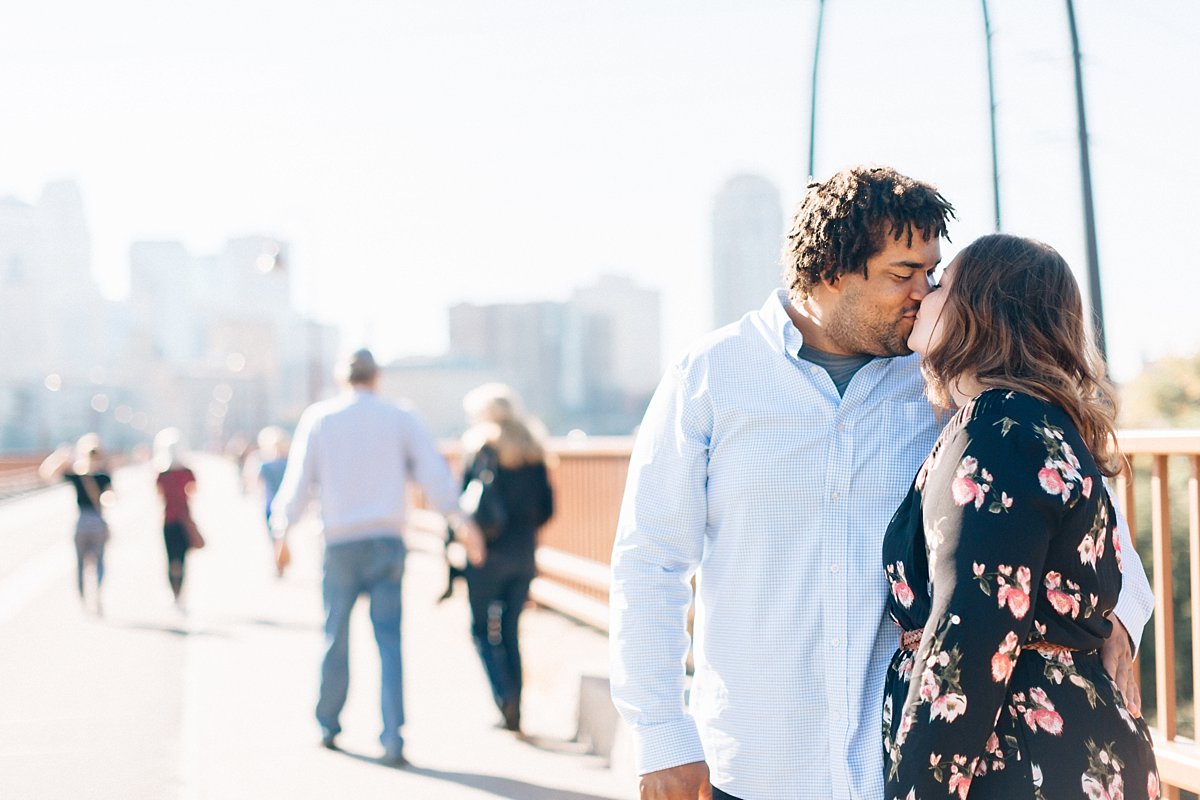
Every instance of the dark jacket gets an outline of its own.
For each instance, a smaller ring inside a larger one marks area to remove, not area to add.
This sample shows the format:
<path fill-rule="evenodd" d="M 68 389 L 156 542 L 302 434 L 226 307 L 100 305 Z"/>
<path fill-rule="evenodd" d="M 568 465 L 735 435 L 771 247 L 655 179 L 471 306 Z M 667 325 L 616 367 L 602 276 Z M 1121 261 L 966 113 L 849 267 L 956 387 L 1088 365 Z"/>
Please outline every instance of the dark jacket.
<path fill-rule="evenodd" d="M 553 494 L 545 464 L 541 462 L 510 469 L 500 466 L 494 450 L 486 446 L 469 458 L 465 465 L 462 484 L 464 488 L 485 469 L 495 466 L 494 486 L 502 497 L 507 520 L 497 537 L 488 544 L 488 560 L 497 559 L 505 562 L 524 561 L 532 565 L 538 529 L 550 519 L 553 513 Z"/>

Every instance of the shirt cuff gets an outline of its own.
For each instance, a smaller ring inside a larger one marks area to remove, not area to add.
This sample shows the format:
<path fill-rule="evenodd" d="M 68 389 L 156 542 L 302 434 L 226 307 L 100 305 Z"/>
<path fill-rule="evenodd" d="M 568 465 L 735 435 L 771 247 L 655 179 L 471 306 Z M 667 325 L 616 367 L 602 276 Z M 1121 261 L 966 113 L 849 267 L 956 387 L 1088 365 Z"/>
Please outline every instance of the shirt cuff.
<path fill-rule="evenodd" d="M 1146 598 L 1140 596 L 1132 592 L 1121 592 L 1112 613 L 1118 618 L 1130 636 L 1133 655 L 1137 657 L 1145 626 L 1148 622 L 1153 610 L 1153 596 Z M 1136 551 L 1131 557 L 1137 558 Z M 1150 604 L 1146 609 L 1147 598 Z"/>
<path fill-rule="evenodd" d="M 705 755 L 695 722 L 692 717 L 688 716 L 678 721 L 664 724 L 634 728 L 632 732 L 636 769 L 639 775 L 705 760 Z"/>

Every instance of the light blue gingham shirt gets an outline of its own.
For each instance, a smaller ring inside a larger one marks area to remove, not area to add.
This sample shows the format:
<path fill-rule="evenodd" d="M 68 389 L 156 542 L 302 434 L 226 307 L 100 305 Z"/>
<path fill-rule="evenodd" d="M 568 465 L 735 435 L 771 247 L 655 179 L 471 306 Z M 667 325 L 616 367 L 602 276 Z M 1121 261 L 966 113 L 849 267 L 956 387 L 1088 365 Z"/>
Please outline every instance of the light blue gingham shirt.
<path fill-rule="evenodd" d="M 713 785 L 744 800 L 883 798 L 880 710 L 886 666 L 897 645 L 896 628 L 884 615 L 887 586 L 881 566 L 881 541 L 887 525 L 939 431 L 915 356 L 873 360 L 856 373 L 842 398 L 824 369 L 796 357 L 803 339 L 785 312 L 786 293 L 780 290 L 759 310 L 705 338 L 668 371 L 653 397 L 634 446 L 612 561 L 611 685 L 615 704 L 632 731 L 639 774 L 701 760 L 707 761 Z M 689 711 L 684 704 L 687 611 L 692 574 L 697 574 L 694 665 Z M 1138 564 L 1145 595 L 1121 617 L 1137 642 L 1154 601 Z"/>

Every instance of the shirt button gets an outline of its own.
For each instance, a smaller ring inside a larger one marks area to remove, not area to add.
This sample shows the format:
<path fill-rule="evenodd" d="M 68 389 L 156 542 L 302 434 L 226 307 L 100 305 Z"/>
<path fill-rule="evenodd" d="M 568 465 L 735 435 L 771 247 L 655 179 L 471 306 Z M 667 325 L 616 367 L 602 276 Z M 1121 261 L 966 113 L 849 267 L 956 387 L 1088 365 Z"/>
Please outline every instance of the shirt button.
<path fill-rule="evenodd" d="M 840 640 L 836 638 L 833 638 L 830 643 L 831 647 L 836 648 L 840 646 Z"/>
<path fill-rule="evenodd" d="M 843 432 L 845 431 L 847 426 L 844 424 L 838 424 L 837 429 L 838 431 Z"/>
<path fill-rule="evenodd" d="M 839 722 L 841 719 L 841 713 L 835 709 L 831 714 L 831 720 L 834 722 Z"/>
<path fill-rule="evenodd" d="M 839 565 L 837 564 L 832 564 L 831 563 L 830 568 L 831 573 L 835 573 L 836 574 L 839 570 Z"/>
<path fill-rule="evenodd" d="M 841 496 L 840 492 L 839 492 L 834 491 L 831 495 L 831 499 L 835 501 L 839 500 Z"/>

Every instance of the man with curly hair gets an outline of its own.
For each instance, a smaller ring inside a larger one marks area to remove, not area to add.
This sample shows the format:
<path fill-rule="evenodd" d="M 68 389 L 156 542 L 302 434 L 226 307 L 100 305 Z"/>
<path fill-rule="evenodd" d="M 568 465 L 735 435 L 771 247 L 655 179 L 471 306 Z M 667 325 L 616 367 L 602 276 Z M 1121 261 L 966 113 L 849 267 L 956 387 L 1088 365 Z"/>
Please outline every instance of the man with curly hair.
<path fill-rule="evenodd" d="M 611 608 L 613 701 L 632 730 L 643 800 L 856 798 L 881 799 L 884 791 L 880 716 L 886 666 L 897 645 L 896 627 L 886 619 L 881 550 L 882 533 L 942 425 L 927 400 L 917 358 L 906 345 L 922 298 L 931 291 L 953 209 L 934 187 L 885 167 L 854 167 L 810 186 L 788 232 L 784 290 L 772 294 L 762 308 L 700 340 L 669 369 L 651 402 L 636 440 L 613 553 Z M 1136 642 L 1154 604 L 1142 573 L 1140 591 L 1125 592 L 1116 611 Z M 696 576 L 691 708 L 684 707 L 688 608 Z M 1129 638 L 1114 636 L 1112 662 L 1129 668 Z"/>

